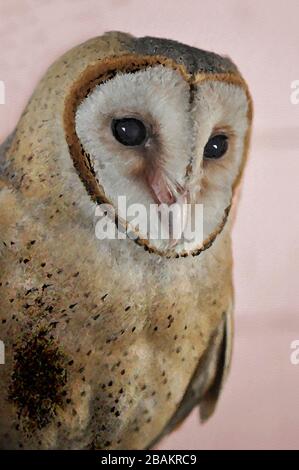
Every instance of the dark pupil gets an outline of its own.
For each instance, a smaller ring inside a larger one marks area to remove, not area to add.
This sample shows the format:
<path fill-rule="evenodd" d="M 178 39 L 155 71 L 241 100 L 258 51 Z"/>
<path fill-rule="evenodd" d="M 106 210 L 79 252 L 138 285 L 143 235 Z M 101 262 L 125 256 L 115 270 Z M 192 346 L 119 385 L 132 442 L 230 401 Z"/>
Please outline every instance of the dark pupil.
<path fill-rule="evenodd" d="M 115 138 L 122 144 L 128 146 L 136 146 L 140 145 L 145 142 L 146 136 L 146 128 L 142 121 L 134 118 L 123 118 L 119 119 L 114 119 L 111 124 L 112 132 Z"/>
<path fill-rule="evenodd" d="M 226 153 L 228 146 L 228 139 L 226 135 L 220 134 L 214 136 L 210 138 L 206 145 L 204 149 L 204 158 L 215 159 L 217 159 L 221 157 Z"/>

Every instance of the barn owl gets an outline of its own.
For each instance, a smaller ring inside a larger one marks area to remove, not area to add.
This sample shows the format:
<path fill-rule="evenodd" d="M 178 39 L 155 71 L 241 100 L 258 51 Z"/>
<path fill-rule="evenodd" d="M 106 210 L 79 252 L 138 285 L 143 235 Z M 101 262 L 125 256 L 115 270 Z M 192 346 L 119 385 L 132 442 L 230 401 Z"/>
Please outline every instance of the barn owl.
<path fill-rule="evenodd" d="M 235 65 L 227 58 L 170 40 L 149 37 L 137 38 L 125 33 L 113 32 L 90 40 L 66 53 L 50 67 L 34 92 L 14 131 L 2 145 L 0 155 L 0 263 L 0 339 L 5 346 L 5 364 L 0 365 L 0 448 L 7 449 L 142 449 L 151 447 L 183 421 L 193 408 L 199 405 L 201 420 L 207 419 L 214 410 L 231 359 L 233 297 L 231 243 L 232 207 L 247 156 L 253 107 L 247 85 Z M 117 212 L 118 197 L 125 197 L 128 205 L 141 204 L 147 210 L 153 205 L 161 209 L 176 204 L 203 207 L 202 237 L 190 240 L 183 237 L 155 238 Z M 125 234 L 123 238 L 96 237 L 97 209 L 104 204 L 115 210 L 115 214 L 104 212 L 112 224 Z"/>

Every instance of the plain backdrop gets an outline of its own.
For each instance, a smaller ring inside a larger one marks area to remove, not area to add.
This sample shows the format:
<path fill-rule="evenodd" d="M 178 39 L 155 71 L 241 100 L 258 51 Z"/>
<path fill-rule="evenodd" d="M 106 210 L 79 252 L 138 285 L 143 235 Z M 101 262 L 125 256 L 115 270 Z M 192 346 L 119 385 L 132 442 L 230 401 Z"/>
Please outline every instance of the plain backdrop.
<path fill-rule="evenodd" d="M 274 1 L 242 0 L 167 0 L 51 0 L 0 0 L 0 78 L 6 86 L 6 105 L 0 105 L 0 142 L 13 129 L 38 80 L 53 61 L 70 47 L 109 30 L 122 30 L 138 36 L 151 35 L 175 39 L 188 44 L 230 56 L 237 64 L 249 84 L 255 106 L 254 132 L 249 163 L 247 169 L 233 238 L 234 243 L 236 306 L 236 335 L 232 370 L 214 417 L 205 426 L 200 426 L 197 409 L 177 432 L 164 439 L 159 448 L 170 449 L 299 448 L 299 367 L 290 363 L 291 342 L 299 338 L 299 299 L 298 276 L 299 248 L 298 240 L 299 230 L 298 206 L 299 186 L 299 106 L 291 103 L 291 83 L 299 78 L 299 0 Z"/>

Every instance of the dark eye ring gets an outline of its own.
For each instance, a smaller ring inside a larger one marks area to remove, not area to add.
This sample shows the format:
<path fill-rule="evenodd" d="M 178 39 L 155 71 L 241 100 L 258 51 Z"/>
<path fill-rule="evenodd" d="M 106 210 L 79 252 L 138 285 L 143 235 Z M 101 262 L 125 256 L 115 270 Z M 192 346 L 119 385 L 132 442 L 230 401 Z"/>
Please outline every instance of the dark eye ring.
<path fill-rule="evenodd" d="M 204 148 L 204 152 L 203 155 L 205 159 L 218 159 L 222 157 L 227 151 L 228 147 L 228 137 L 224 134 L 216 134 L 218 135 L 213 135 L 208 141 Z"/>
<path fill-rule="evenodd" d="M 116 140 L 122 144 L 126 146 L 131 146 L 131 147 L 143 145 L 146 141 L 148 136 L 147 129 L 145 125 L 141 120 L 131 117 L 126 117 L 118 119 L 112 119 L 111 126 L 112 133 Z"/>

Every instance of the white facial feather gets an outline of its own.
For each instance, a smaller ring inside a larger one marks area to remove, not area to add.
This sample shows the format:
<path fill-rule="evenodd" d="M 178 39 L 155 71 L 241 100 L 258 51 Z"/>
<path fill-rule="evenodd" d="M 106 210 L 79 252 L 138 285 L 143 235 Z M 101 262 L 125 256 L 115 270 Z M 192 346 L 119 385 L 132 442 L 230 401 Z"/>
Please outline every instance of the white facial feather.
<path fill-rule="evenodd" d="M 193 163 L 193 170 L 190 183 L 193 187 L 197 202 L 203 204 L 204 216 L 204 239 L 206 239 L 213 233 L 224 218 L 226 209 L 230 206 L 232 197 L 232 187 L 239 173 L 243 157 L 245 136 L 249 125 L 247 114 L 249 109 L 246 95 L 243 89 L 239 86 L 215 80 L 216 81 L 206 81 L 199 85 L 195 97 L 192 113 L 197 130 L 196 137 L 196 151 L 197 157 Z M 228 134 L 229 139 L 228 150 L 224 156 L 217 160 L 203 160 L 204 147 L 212 133 L 222 133 Z"/>
<path fill-rule="evenodd" d="M 133 73 L 119 73 L 112 79 L 96 87 L 79 106 L 76 113 L 76 132 L 85 150 L 89 154 L 98 180 L 109 200 L 116 205 L 118 196 L 126 196 L 128 205 L 139 203 L 144 205 L 149 214 L 149 205 L 155 203 L 153 195 L 143 180 L 137 177 L 132 170 L 143 157 L 136 148 L 132 149 L 117 142 L 111 131 L 111 122 L 113 118 L 136 117 L 153 126 L 161 144 L 155 151 L 163 163 L 163 168 L 168 175 L 190 193 L 191 202 L 203 204 L 203 244 L 220 227 L 225 218 L 226 209 L 231 205 L 232 187 L 239 172 L 243 156 L 245 134 L 249 124 L 247 116 L 248 104 L 245 92 L 240 86 L 216 80 L 208 80 L 198 84 L 191 105 L 189 84 L 176 70 L 158 65 Z M 204 147 L 213 133 L 226 133 L 229 138 L 229 147 L 227 152 L 220 160 L 203 160 Z M 198 238 L 191 242 L 184 241 L 173 248 L 178 253 L 184 251 L 188 252 L 200 248 Z M 156 248 L 164 250 L 168 242 L 159 240 L 151 242 Z M 189 181 L 186 177 L 186 168 L 192 161 L 192 169 Z"/>
<path fill-rule="evenodd" d="M 118 195 L 126 195 L 129 204 L 140 203 L 147 205 L 154 202 L 150 192 L 146 192 L 144 184 L 137 179 L 133 180 L 130 171 L 138 159 L 137 150 L 126 148 L 114 139 L 111 130 L 111 118 L 120 118 L 126 116 L 134 116 L 157 127 L 161 144 L 165 169 L 175 179 L 182 185 L 186 171 L 186 167 L 191 158 L 190 145 L 192 127 L 190 122 L 189 109 L 189 86 L 177 71 L 161 66 L 157 66 L 134 73 L 121 74 L 101 85 L 96 87 L 77 109 L 76 118 L 76 132 L 85 149 L 89 154 L 99 181 L 103 186 L 106 194 L 110 200 L 115 201 Z"/>

